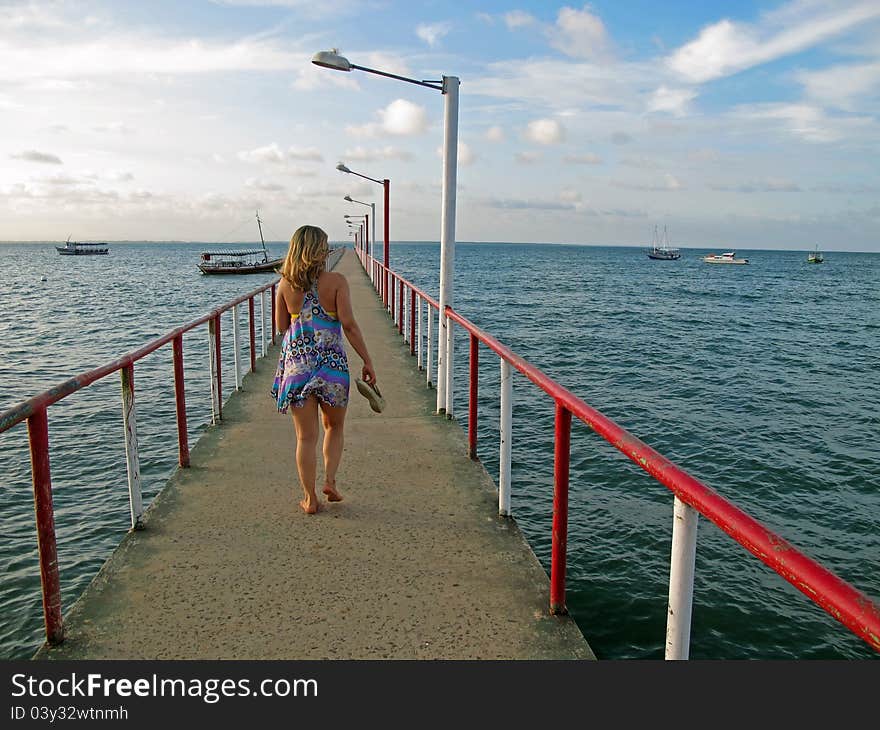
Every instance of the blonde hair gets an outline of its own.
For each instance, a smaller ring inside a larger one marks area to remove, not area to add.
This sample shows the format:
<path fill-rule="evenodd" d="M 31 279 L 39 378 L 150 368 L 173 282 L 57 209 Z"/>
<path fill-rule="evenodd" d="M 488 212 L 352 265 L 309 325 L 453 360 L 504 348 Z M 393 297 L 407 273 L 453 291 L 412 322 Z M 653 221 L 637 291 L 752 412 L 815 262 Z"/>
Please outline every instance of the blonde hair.
<path fill-rule="evenodd" d="M 325 231 L 318 227 L 309 225 L 303 225 L 295 231 L 291 238 L 288 251 L 280 269 L 280 273 L 294 288 L 304 291 L 310 289 L 320 274 L 325 269 L 327 256 L 329 252 L 328 237 Z"/>

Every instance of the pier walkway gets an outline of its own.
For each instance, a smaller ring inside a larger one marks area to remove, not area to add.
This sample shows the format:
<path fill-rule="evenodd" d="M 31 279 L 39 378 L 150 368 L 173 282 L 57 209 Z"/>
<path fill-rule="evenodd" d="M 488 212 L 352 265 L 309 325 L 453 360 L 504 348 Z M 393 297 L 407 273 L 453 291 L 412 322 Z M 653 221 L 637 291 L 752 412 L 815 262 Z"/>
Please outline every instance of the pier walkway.
<path fill-rule="evenodd" d="M 142 531 L 130 532 L 67 615 L 65 643 L 38 651 L 38 659 L 594 659 L 593 653 L 571 617 L 549 615 L 549 579 L 514 522 L 498 516 L 495 486 L 481 464 L 468 458 L 466 439 L 457 423 L 435 414 L 436 392 L 430 390 L 351 250 L 347 250 L 336 268 L 348 277 L 357 319 L 364 333 L 388 407 L 376 415 L 352 385 L 344 454 L 337 483 L 345 499 L 307 517 L 297 506 L 302 493 L 296 476 L 293 420 L 278 413 L 268 393 L 279 353 L 274 346 L 223 407 L 223 423 L 208 428 L 191 453 L 191 468 L 178 470 L 147 511 Z M 359 374 L 361 360 L 349 349 L 353 374 Z"/>

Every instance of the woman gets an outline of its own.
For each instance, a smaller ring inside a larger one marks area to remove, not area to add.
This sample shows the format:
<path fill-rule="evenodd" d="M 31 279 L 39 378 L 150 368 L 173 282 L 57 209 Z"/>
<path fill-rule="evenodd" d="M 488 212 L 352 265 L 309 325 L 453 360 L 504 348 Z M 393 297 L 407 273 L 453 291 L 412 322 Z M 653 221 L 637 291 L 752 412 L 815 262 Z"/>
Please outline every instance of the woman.
<path fill-rule="evenodd" d="M 315 514 L 320 506 L 316 492 L 316 448 L 318 436 L 318 409 L 322 415 L 324 434 L 323 453 L 325 478 L 323 492 L 331 503 L 343 500 L 336 486 L 336 475 L 343 451 L 343 430 L 350 389 L 349 367 L 343 343 L 342 331 L 363 362 L 362 379 L 374 385 L 376 379 L 371 360 L 360 329 L 353 315 L 349 287 L 343 274 L 326 271 L 326 261 L 330 252 L 327 234 L 318 227 L 306 225 L 296 230 L 291 239 L 288 251 L 280 269 L 281 279 L 277 287 L 275 326 L 283 334 L 280 357 L 271 393 L 276 400 L 279 412 L 285 413 L 291 404 L 297 438 L 296 457 L 298 471 L 304 494 L 299 506 L 308 514 Z"/>

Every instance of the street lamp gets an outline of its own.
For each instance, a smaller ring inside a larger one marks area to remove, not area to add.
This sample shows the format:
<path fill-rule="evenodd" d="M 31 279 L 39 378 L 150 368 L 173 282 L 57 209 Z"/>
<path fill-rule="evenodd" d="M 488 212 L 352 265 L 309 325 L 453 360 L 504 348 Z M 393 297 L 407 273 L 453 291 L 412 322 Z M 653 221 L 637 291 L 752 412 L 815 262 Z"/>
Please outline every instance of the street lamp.
<path fill-rule="evenodd" d="M 455 230 L 458 131 L 458 102 L 460 79 L 454 76 L 443 76 L 441 81 L 417 80 L 353 64 L 347 59 L 339 55 L 337 49 L 315 53 L 311 63 L 334 70 L 349 72 L 354 69 L 395 79 L 441 91 L 444 97 L 443 180 L 442 189 L 440 283 L 437 383 L 437 413 L 445 413 L 449 419 L 453 417 L 452 382 L 453 370 L 452 366 L 453 344 L 452 329 L 445 314 L 447 306 L 453 307 L 453 285 Z M 387 251 L 387 203 L 388 189 L 386 184 L 386 236 L 385 265 L 388 266 Z M 344 165 L 338 165 L 337 169 L 351 173 Z"/>
<path fill-rule="evenodd" d="M 389 230 L 390 196 L 390 180 L 386 179 L 380 180 L 362 174 L 349 169 L 343 162 L 336 165 L 336 169 L 342 172 L 355 175 L 382 185 L 384 190 L 384 235 L 383 262 L 386 268 L 385 279 L 385 285 L 383 288 L 383 303 L 387 308 L 388 302 L 387 292 L 389 283 L 388 279 L 389 275 L 387 269 L 389 266 L 389 247 L 390 243 Z M 317 65 L 325 65 L 320 63 Z M 319 56 L 322 54 L 315 54 Z"/>
<path fill-rule="evenodd" d="M 372 232 L 373 246 L 375 246 L 376 237 L 375 230 L 376 223 L 375 210 L 375 203 L 367 203 L 360 201 L 352 199 L 349 195 L 345 195 L 343 199 L 349 202 L 358 203 L 367 206 L 371 208 L 372 215 L 371 219 L 372 223 Z M 375 253 L 369 249 L 367 253 L 372 255 Z"/>

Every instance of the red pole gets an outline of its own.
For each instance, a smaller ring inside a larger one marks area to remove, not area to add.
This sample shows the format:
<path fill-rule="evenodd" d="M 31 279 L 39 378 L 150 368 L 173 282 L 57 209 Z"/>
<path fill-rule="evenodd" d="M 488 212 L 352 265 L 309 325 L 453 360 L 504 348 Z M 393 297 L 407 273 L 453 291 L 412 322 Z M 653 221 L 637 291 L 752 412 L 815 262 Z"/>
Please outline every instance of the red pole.
<path fill-rule="evenodd" d="M 416 341 L 415 343 L 416 331 L 415 317 L 416 311 L 416 295 L 415 290 L 411 288 L 410 291 L 410 352 L 411 356 L 414 356 L 416 351 Z"/>
<path fill-rule="evenodd" d="M 386 268 L 385 281 L 385 298 L 383 303 L 387 309 L 388 303 L 389 273 L 390 260 L 389 257 L 389 226 L 390 204 L 390 180 L 383 179 L 384 197 L 384 260 L 383 262 Z"/>
<path fill-rule="evenodd" d="M 400 334 L 403 335 L 404 317 L 404 284 L 402 278 L 399 281 L 398 313 L 398 329 Z"/>
<path fill-rule="evenodd" d="M 188 444 L 187 423 L 185 400 L 182 334 L 178 334 L 173 341 L 173 354 L 175 389 L 176 406 L 179 448 L 179 466 L 187 469 L 190 465 Z"/>
<path fill-rule="evenodd" d="M 28 429 L 30 445 L 34 497 L 46 638 L 50 646 L 63 643 L 64 635 L 61 606 L 59 567 L 58 567 L 49 455 L 47 408 L 40 408 L 28 418 Z"/>
<path fill-rule="evenodd" d="M 276 331 L 275 323 L 276 305 L 276 286 L 274 283 L 271 288 L 271 324 L 272 340 L 271 338 L 272 345 L 276 345 Z"/>
<path fill-rule="evenodd" d="M 469 449 L 469 457 L 473 460 L 477 460 L 477 411 L 478 389 L 478 374 L 479 340 L 474 334 L 470 334 L 470 372 L 469 395 L 468 433 Z"/>
<path fill-rule="evenodd" d="M 557 402 L 556 407 L 555 434 L 554 495 L 552 530 L 551 561 L 550 614 L 567 614 L 565 602 L 565 587 L 567 532 L 569 474 L 570 451 L 571 412 L 562 405 Z"/>
<path fill-rule="evenodd" d="M 249 305 L 249 324 L 250 348 L 251 372 L 255 371 L 256 358 L 255 349 L 255 323 L 254 319 L 255 315 L 254 304 L 254 298 L 250 297 L 248 301 Z"/>
<path fill-rule="evenodd" d="M 215 329 L 215 356 L 217 372 L 218 415 L 222 421 L 222 384 L 221 351 L 221 338 L 220 315 L 218 314 L 214 317 Z"/>

